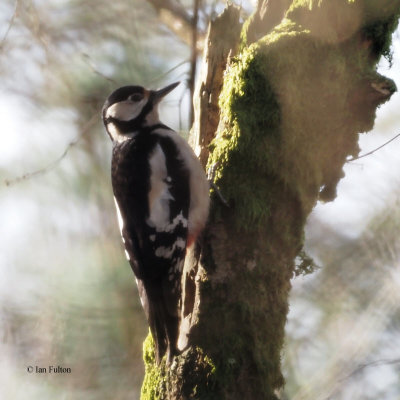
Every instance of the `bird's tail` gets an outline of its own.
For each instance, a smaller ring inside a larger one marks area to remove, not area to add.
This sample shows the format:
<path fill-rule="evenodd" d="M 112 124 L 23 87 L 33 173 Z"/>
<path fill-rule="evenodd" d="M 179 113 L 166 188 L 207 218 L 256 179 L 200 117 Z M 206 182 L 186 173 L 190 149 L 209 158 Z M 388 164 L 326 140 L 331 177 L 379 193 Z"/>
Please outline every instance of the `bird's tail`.
<path fill-rule="evenodd" d="M 155 345 L 155 355 L 157 364 L 159 365 L 164 355 L 167 353 L 167 363 L 170 364 L 174 355 L 177 354 L 177 343 L 179 328 L 179 317 L 173 315 L 169 312 L 165 303 L 165 300 L 161 294 L 162 290 L 160 286 L 160 290 L 147 292 L 149 303 L 149 307 L 148 320 Z"/>

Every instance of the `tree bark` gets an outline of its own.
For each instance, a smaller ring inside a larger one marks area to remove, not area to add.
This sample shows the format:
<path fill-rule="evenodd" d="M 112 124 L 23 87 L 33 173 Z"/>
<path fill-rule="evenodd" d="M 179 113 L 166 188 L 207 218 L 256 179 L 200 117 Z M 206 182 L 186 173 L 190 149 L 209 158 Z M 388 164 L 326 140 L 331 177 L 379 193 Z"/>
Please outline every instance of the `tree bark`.
<path fill-rule="evenodd" d="M 257 17 L 257 29 L 253 30 L 251 21 L 244 24 L 240 44 L 229 42 L 228 49 L 240 48 L 240 52 L 226 61 L 229 51 L 225 48 L 221 59 L 207 62 L 207 72 L 203 84 L 211 88 L 212 96 L 200 86 L 195 129 L 192 135 L 202 161 L 216 166 L 216 182 L 229 204 L 228 208 L 213 195 L 210 219 L 202 241 L 188 254 L 185 266 L 180 343 L 187 347 L 168 367 L 164 362 L 159 368 L 155 364 L 151 336 L 145 342 L 146 377 L 142 390 L 142 399 L 277 399 L 284 384 L 280 363 L 288 305 L 288 297 L 296 259 L 302 248 L 305 221 L 318 199 L 329 201 L 336 197 L 336 185 L 343 175 L 343 166 L 347 158 L 358 154 L 358 133 L 372 129 L 377 106 L 388 100 L 395 89 L 394 82 L 376 73 L 376 64 L 382 54 L 388 56 L 392 33 L 397 25 L 400 12 L 400 1 L 376 0 L 299 1 L 294 0 L 284 14 L 281 9 L 270 19 L 265 15 Z M 208 53 L 215 46 L 210 27 Z M 262 28 L 262 21 L 268 21 L 268 27 Z M 275 16 L 285 14 L 283 21 Z"/>

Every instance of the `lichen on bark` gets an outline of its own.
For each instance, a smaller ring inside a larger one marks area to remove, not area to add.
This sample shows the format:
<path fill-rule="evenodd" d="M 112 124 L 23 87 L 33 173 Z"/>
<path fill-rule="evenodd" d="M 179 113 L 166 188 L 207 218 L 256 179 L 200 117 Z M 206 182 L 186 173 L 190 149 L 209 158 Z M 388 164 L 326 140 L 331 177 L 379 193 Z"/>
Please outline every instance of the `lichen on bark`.
<path fill-rule="evenodd" d="M 145 372 L 150 371 L 161 390 L 145 399 L 277 399 L 279 390 L 284 384 L 280 363 L 288 305 L 288 299 L 295 258 L 301 253 L 305 221 L 318 199 L 328 201 L 336 197 L 336 185 L 343 175 L 343 166 L 349 156 L 358 156 L 358 134 L 372 129 L 377 106 L 388 100 L 395 89 L 394 82 L 378 74 L 375 69 L 380 56 L 389 56 L 391 35 L 397 25 L 400 11 L 400 1 L 346 0 L 329 1 L 315 0 L 294 0 L 280 23 L 258 39 L 253 28 L 252 41 L 243 33 L 240 53 L 231 59 L 224 75 L 224 82 L 219 102 L 220 120 L 216 136 L 210 146 L 209 165 L 216 164 L 216 182 L 230 206 L 225 206 L 214 197 L 209 224 L 200 247 L 188 255 L 185 267 L 185 314 L 189 319 L 188 347 L 167 370 L 163 365 L 156 372 L 149 356 Z"/>

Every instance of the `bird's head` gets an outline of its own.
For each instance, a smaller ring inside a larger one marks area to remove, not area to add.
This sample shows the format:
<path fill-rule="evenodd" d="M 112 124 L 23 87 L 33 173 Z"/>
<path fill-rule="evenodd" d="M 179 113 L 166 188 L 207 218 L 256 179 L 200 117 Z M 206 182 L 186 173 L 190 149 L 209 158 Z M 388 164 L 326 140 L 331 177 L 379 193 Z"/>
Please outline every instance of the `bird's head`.
<path fill-rule="evenodd" d="M 140 128 L 153 125 L 159 123 L 158 110 L 158 104 L 162 98 L 174 89 L 181 82 L 176 82 L 158 90 L 148 90 L 140 86 L 124 86 L 117 89 L 108 97 L 103 107 L 102 112 L 103 121 L 107 131 L 112 140 L 120 142 L 132 137 Z"/>

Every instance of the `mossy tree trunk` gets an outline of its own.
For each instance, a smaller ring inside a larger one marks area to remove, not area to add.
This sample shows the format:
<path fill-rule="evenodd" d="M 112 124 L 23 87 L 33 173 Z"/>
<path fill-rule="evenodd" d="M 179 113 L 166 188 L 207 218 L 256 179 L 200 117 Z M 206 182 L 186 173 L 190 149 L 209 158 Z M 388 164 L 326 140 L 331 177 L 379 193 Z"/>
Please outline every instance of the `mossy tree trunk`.
<path fill-rule="evenodd" d="M 144 343 L 146 374 L 141 399 L 277 399 L 284 383 L 280 363 L 288 305 L 288 297 L 296 259 L 301 253 L 305 220 L 318 199 L 329 201 L 336 197 L 336 186 L 343 174 L 342 168 L 347 158 L 358 154 L 358 134 L 372 129 L 377 106 L 388 100 L 396 88 L 392 81 L 376 73 L 376 64 L 382 55 L 389 57 L 391 35 L 397 25 L 400 12 L 400 0 L 308 0 L 278 1 L 260 1 L 256 11 L 240 29 L 238 10 L 231 6 L 211 25 L 202 80 L 199 86 L 196 122 L 192 138 L 204 164 L 216 166 L 216 183 L 229 203 L 227 208 L 214 195 L 209 225 L 200 244 L 186 258 L 180 344 L 186 344 L 186 348 L 169 367 L 164 363 L 159 367 L 155 365 L 151 336 Z"/>

